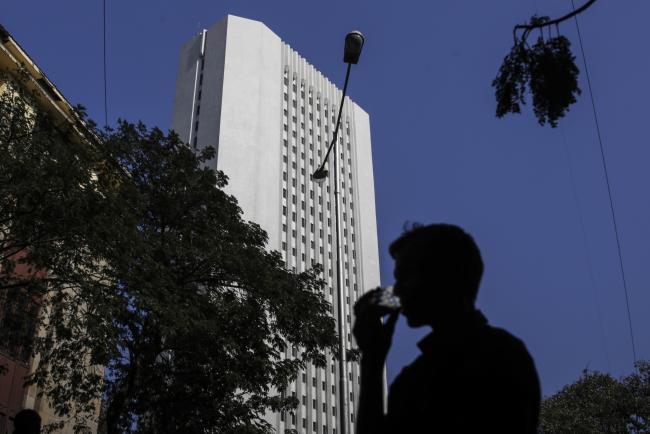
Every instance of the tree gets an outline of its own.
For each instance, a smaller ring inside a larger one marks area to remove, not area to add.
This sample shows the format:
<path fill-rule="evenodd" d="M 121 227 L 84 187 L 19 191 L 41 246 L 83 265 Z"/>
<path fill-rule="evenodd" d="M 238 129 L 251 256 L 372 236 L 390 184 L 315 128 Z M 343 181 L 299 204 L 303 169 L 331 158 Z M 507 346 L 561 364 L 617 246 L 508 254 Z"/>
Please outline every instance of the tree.
<path fill-rule="evenodd" d="M 62 354 L 57 344 L 64 335 L 82 322 L 82 314 L 66 324 L 58 323 L 64 303 L 60 300 L 84 300 L 73 293 L 98 282 L 94 266 L 102 261 L 91 247 L 103 233 L 102 229 L 111 230 L 108 202 L 97 177 L 99 149 L 91 141 L 92 125 L 84 125 L 80 117 L 72 116 L 72 122 L 50 116 L 37 91 L 30 91 L 30 77 L 23 71 L 13 74 L 1 73 L 0 78 L 0 163 L 0 340 L 3 351 L 16 359 L 27 361 L 34 356 L 40 364 L 27 383 L 40 382 L 59 375 L 47 367 L 47 360 L 56 360 L 69 371 L 83 374 L 86 381 L 69 383 L 59 396 L 46 393 L 59 413 L 77 419 L 80 429 L 95 412 L 94 404 L 101 393 L 101 370 L 94 369 L 86 355 L 88 349 L 82 346 L 81 351 Z M 81 309 L 84 303 L 69 303 Z M 101 179 L 111 179 L 105 172 Z"/>
<path fill-rule="evenodd" d="M 52 291 L 62 290 L 72 283 L 65 280 L 73 277 L 66 269 L 77 266 L 90 241 L 89 234 L 98 232 L 94 227 L 97 222 L 99 205 L 103 200 L 93 175 L 96 166 L 98 149 L 83 140 L 80 131 L 87 131 L 78 117 L 71 122 L 57 122 L 40 106 L 37 93 L 29 91 L 29 76 L 21 74 L 11 76 L 2 72 L 0 76 L 0 181 L 0 316 L 0 341 L 6 352 L 23 359 L 33 352 L 34 335 L 40 326 L 38 311 L 47 311 Z M 58 284 L 45 286 L 55 280 Z"/>
<path fill-rule="evenodd" d="M 585 370 L 579 380 L 565 387 L 554 395 L 545 399 L 542 403 L 539 432 L 544 434 L 559 433 L 650 433 L 650 363 L 642 361 L 636 364 L 636 371 L 620 380 L 615 379 L 609 375 L 594 371 Z"/>
<path fill-rule="evenodd" d="M 541 126 L 547 123 L 556 128 L 558 120 L 564 116 L 581 92 L 578 83 L 579 70 L 575 63 L 575 57 L 571 52 L 569 40 L 560 34 L 559 24 L 575 16 L 589 8 L 597 0 L 589 0 L 583 6 L 560 18 L 552 19 L 546 16 L 533 16 L 529 23 L 515 26 L 513 31 L 514 43 L 510 53 L 505 57 L 497 76 L 492 82 L 497 102 L 496 115 L 500 118 L 509 113 L 521 113 L 520 104 L 525 104 L 525 96 L 528 91 L 532 94 L 533 110 Z M 531 47 L 527 41 L 531 32 L 536 29 L 541 32 L 535 44 Z M 551 34 L 554 26 L 556 35 Z M 547 37 L 543 36 L 547 29 Z"/>
<path fill-rule="evenodd" d="M 181 143 L 176 135 L 121 121 L 116 130 L 94 131 L 92 122 L 85 121 L 87 141 L 74 141 L 69 131 L 57 129 L 19 92 L 0 97 L 0 150 L 11 158 L 0 159 L 0 195 L 3 263 L 0 284 L 5 303 L 19 325 L 21 310 L 5 296 L 11 293 L 24 304 L 36 297 L 41 307 L 35 328 L 22 332 L 7 329 L 16 344 L 27 348 L 39 363 L 29 379 L 48 399 L 58 414 L 73 419 L 79 432 L 85 429 L 99 395 L 104 399 L 102 425 L 107 432 L 216 432 L 267 433 L 271 427 L 260 418 L 267 409 L 290 411 L 299 402 L 282 391 L 308 361 L 324 366 L 326 355 L 337 344 L 330 304 L 325 301 L 319 267 L 297 274 L 286 269 L 279 253 L 266 250 L 267 234 L 256 224 L 243 221 L 236 199 L 224 193 L 227 177 L 206 167 L 215 152 L 209 147 L 200 151 Z M 295 359 L 280 356 L 287 347 L 302 348 Z"/>
<path fill-rule="evenodd" d="M 286 270 L 278 252 L 265 251 L 266 235 L 256 224 L 243 221 L 236 200 L 222 191 L 227 179 L 224 174 L 207 168 L 206 163 L 215 156 L 212 147 L 196 152 L 180 142 L 175 134 L 165 135 L 159 130 L 121 122 L 117 130 L 103 137 L 109 156 L 127 169 L 129 176 L 121 188 L 121 196 L 135 221 L 129 224 L 128 247 L 106 253 L 114 287 L 108 291 L 118 300 L 112 305 L 119 306 L 108 329 L 113 353 L 107 365 L 111 374 L 107 383 L 106 424 L 109 432 L 126 432 L 137 421 L 136 432 L 266 432 L 269 427 L 258 418 L 268 408 L 288 410 L 298 402 L 292 397 L 270 396 L 270 386 L 282 390 L 308 360 L 324 365 L 324 350 L 335 346 L 334 322 L 330 314 L 330 306 L 323 297 L 323 281 L 318 279 L 319 268 L 296 275 Z M 287 345 L 303 347 L 304 351 L 295 361 L 279 357 Z"/>

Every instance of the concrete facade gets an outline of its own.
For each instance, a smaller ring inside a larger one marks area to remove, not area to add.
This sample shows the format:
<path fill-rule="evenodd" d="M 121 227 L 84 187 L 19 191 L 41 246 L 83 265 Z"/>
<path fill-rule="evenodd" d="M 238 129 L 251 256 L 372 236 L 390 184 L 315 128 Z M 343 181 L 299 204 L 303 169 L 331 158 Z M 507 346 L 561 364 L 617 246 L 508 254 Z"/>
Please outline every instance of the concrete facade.
<path fill-rule="evenodd" d="M 301 272 L 316 263 L 322 264 L 328 288 L 325 293 L 337 319 L 335 201 L 332 175 L 320 186 L 309 178 L 324 156 L 332 136 L 341 95 L 339 89 L 262 23 L 230 15 L 185 43 L 181 50 L 174 103 L 172 127 L 184 141 L 199 147 L 213 145 L 218 151 L 212 166 L 230 177 L 226 191 L 237 198 L 245 218 L 258 224 L 269 234 L 269 249 L 281 251 L 287 266 Z M 337 156 L 330 155 L 329 171 L 334 156 L 340 160 L 341 218 L 345 336 L 351 349 L 352 305 L 362 293 L 379 285 L 379 266 L 369 118 L 367 113 L 350 99 L 346 98 L 341 123 Z M 267 418 L 280 434 L 286 429 L 295 429 L 301 433 L 336 433 L 339 422 L 338 395 L 338 364 L 329 357 L 326 369 L 309 366 L 285 392 L 296 395 L 300 402 L 295 414 L 268 414 Z M 349 398 L 348 434 L 353 432 L 359 384 L 358 363 L 348 362 L 346 394 Z M 284 357 L 293 357 L 300 349 L 290 347 Z"/>

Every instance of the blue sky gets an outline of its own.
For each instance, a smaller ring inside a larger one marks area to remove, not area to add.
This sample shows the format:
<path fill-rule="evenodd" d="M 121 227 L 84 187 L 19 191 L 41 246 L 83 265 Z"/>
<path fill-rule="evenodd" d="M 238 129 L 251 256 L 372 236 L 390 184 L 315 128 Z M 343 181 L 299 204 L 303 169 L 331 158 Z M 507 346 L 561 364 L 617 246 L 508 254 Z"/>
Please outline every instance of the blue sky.
<path fill-rule="evenodd" d="M 456 222 L 474 235 L 482 250 L 487 269 L 477 304 L 493 324 L 507 329 L 524 340 L 535 359 L 545 396 L 577 378 L 585 367 L 621 375 L 631 371 L 632 359 L 624 296 L 608 199 L 582 59 L 578 57 L 583 94 L 557 129 L 539 126 L 527 105 L 521 115 L 496 120 L 494 95 L 490 84 L 512 43 L 512 25 L 525 21 L 535 12 L 558 17 L 571 9 L 571 0 L 435 1 L 290 1 L 204 0 L 131 2 L 107 0 L 109 122 L 119 117 L 169 128 L 179 48 L 192 35 L 230 13 L 262 21 L 332 80 L 341 86 L 345 70 L 341 59 L 344 34 L 353 29 L 361 30 L 367 38 L 360 63 L 353 68 L 348 94 L 370 114 L 372 137 L 382 284 L 392 284 L 392 262 L 387 252 L 388 244 L 399 235 L 405 222 Z M 647 135 L 650 67 L 646 29 L 650 8 L 648 1 L 600 2 L 579 16 L 604 143 L 627 278 L 638 357 L 650 359 L 650 277 L 647 272 L 650 256 L 650 172 L 645 168 L 650 160 Z M 103 121 L 102 1 L 70 0 L 63 2 L 5 2 L 0 20 L 71 102 L 85 105 L 94 120 Z M 389 379 L 418 354 L 415 343 L 426 330 L 409 330 L 400 320 L 388 364 Z M 574 44 L 574 53 L 580 53 L 573 21 L 559 28 Z"/>

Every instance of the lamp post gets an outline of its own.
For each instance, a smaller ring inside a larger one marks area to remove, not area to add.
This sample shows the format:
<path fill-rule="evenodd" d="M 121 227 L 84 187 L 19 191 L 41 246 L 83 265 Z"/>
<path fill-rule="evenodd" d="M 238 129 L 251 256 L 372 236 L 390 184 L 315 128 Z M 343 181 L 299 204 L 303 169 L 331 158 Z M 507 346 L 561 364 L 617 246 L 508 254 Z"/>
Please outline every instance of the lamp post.
<path fill-rule="evenodd" d="M 312 179 L 321 185 L 328 176 L 328 172 L 325 168 L 330 153 L 334 148 L 334 161 L 333 165 L 334 175 L 335 213 L 336 247 L 336 274 L 338 315 L 339 353 L 339 430 L 340 434 L 347 434 L 349 413 L 347 403 L 346 346 L 346 336 L 344 324 L 345 319 L 344 310 L 344 291 L 342 283 L 342 267 L 341 244 L 339 183 L 339 165 L 337 147 L 338 132 L 352 64 L 357 64 L 364 44 L 364 37 L 360 32 L 354 31 L 347 34 L 345 39 L 344 60 L 347 64 L 347 68 L 338 115 L 332 140 L 321 164 L 312 175 Z"/>

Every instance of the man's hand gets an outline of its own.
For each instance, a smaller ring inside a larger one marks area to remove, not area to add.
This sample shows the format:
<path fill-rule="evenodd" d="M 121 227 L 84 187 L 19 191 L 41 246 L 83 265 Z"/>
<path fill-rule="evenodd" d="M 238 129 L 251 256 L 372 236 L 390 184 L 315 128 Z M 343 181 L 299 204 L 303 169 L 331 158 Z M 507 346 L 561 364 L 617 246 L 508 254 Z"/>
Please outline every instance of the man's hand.
<path fill-rule="evenodd" d="M 364 360 L 368 362 L 373 361 L 383 365 L 389 351 L 396 322 L 399 316 L 398 312 L 391 313 L 386 322 L 382 323 L 382 311 L 370 302 L 373 298 L 376 290 L 365 293 L 354 305 L 355 321 L 353 328 L 353 333 Z"/>

